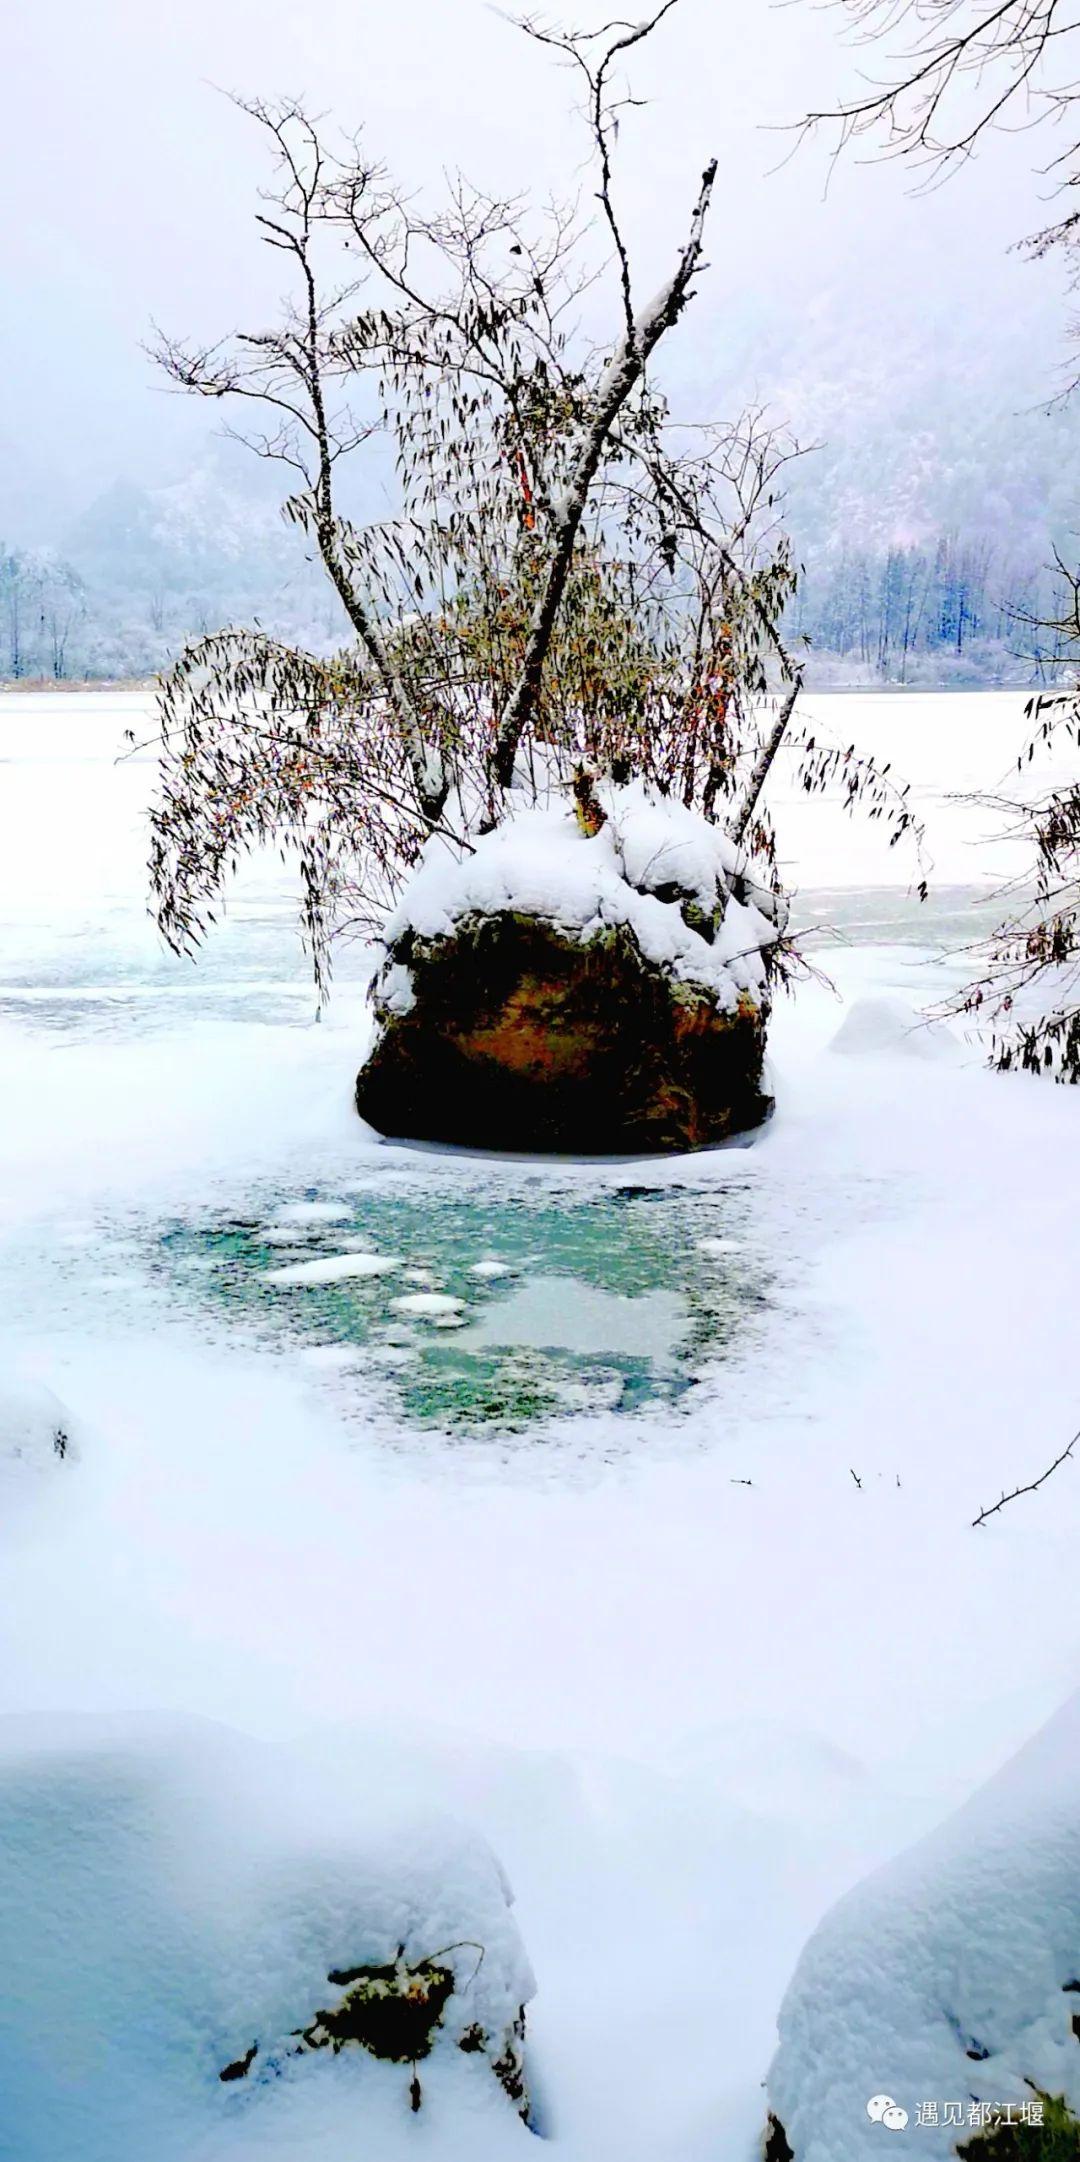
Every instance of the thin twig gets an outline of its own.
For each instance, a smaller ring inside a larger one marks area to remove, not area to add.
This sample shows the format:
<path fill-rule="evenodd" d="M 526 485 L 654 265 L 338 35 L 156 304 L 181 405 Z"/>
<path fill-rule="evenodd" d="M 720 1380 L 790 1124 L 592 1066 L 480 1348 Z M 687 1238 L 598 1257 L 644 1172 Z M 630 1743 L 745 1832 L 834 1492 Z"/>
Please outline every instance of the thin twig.
<path fill-rule="evenodd" d="M 1055 1470 L 1071 1455 L 1080 1437 L 1079 1430 L 1069 1443 L 1040 1476 L 1028 1484 L 1019 1486 L 1008 1494 L 1003 1493 L 998 1502 L 980 1512 L 972 1522 L 972 1528 L 978 1527 L 1007 1504 L 1022 1495 L 1036 1491 L 1047 1481 Z"/>

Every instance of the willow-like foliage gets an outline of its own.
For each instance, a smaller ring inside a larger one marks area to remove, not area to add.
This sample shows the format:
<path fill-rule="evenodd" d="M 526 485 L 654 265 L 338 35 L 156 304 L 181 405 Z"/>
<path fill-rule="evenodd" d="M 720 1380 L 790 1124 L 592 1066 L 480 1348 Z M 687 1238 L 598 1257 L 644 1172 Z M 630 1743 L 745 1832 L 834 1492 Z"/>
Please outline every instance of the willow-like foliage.
<path fill-rule="evenodd" d="M 592 234 L 571 209 L 496 199 L 453 181 L 438 212 L 427 214 L 350 140 L 336 146 L 298 104 L 243 106 L 268 136 L 276 165 L 257 226 L 291 273 L 279 323 L 205 348 L 158 336 L 157 356 L 174 384 L 260 420 L 244 440 L 290 476 L 284 513 L 321 564 L 341 603 L 344 645 L 332 657 L 288 647 L 252 627 L 227 629 L 189 645 L 160 682 L 161 780 L 153 815 L 151 878 L 156 919 L 173 948 L 190 952 L 214 921 L 227 880 L 248 851 L 270 842 L 298 862 L 306 940 L 324 993 L 335 926 L 377 927 L 429 834 L 440 830 L 466 850 L 525 792 L 570 791 L 580 770 L 635 776 L 739 830 L 748 849 L 775 866 L 771 829 L 760 807 L 763 699 L 779 683 L 790 713 L 800 676 L 780 631 L 799 574 L 780 521 L 784 466 L 796 448 L 757 411 L 722 427 L 677 427 L 649 371 L 652 353 L 692 300 L 717 167 L 708 164 L 670 279 L 640 308 L 612 191 L 616 58 L 646 38 L 676 0 L 628 34 L 556 40 L 590 82 L 588 113 L 620 326 L 611 344 L 596 350 L 579 324 L 595 269 Z M 850 752 L 844 782 L 904 829 L 910 813 L 889 782 Z M 355 459 L 388 509 L 365 519 L 343 498 L 342 467 Z M 739 781 L 754 776 L 754 819 L 737 819 Z M 810 743 L 803 774 L 814 787 L 827 769 Z"/>
<path fill-rule="evenodd" d="M 980 972 L 951 1005 L 952 1013 L 972 1019 L 989 1036 L 991 1059 L 1000 1071 L 1018 1069 L 1072 1084 L 1080 1083 L 1080 784 L 1071 779 L 1033 799 L 1017 794 L 978 798 L 984 807 L 998 815 L 1012 838 L 1025 844 L 1030 856 L 1023 872 L 1011 883 L 1010 905 L 995 933 L 977 950 Z M 1017 762 L 1017 774 L 1029 771 L 1039 754 L 1056 753 L 1074 764 L 1080 736 L 1080 694 L 1070 690 L 1034 697 L 1026 708 L 1033 729 Z"/>

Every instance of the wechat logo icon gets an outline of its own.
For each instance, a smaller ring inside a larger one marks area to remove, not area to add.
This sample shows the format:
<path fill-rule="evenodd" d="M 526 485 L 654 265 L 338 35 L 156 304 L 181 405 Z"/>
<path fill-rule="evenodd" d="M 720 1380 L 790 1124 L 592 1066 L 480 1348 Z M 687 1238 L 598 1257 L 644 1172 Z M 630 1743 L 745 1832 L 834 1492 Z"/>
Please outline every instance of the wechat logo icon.
<path fill-rule="evenodd" d="M 909 2121 L 908 2112 L 887 2094 L 878 2094 L 870 2098 L 866 2106 L 867 2114 L 871 2121 L 882 2125 L 889 2130 L 898 2131 L 905 2129 Z"/>

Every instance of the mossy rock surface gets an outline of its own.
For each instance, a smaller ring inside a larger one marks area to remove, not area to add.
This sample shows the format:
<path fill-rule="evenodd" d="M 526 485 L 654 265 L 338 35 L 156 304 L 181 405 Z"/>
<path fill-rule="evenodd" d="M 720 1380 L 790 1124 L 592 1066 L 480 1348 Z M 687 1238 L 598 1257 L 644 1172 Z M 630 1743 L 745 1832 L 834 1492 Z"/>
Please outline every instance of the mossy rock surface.
<path fill-rule="evenodd" d="M 410 933 L 395 947 L 374 992 L 380 1036 L 356 1083 L 359 1114 L 386 1135 L 534 1153 L 606 1154 L 677 1151 L 715 1144 L 761 1123 L 772 1106 L 762 1087 L 766 1013 L 747 995 L 732 1012 L 722 1010 L 708 991 L 678 980 L 643 955 L 630 928 L 617 925 L 581 942 L 543 919 L 508 911 L 461 919 L 451 936 L 423 940 Z M 404 965 L 410 974 L 414 1002 L 404 1014 L 386 998 L 386 985 Z"/>
<path fill-rule="evenodd" d="M 419 2110 L 424 2099 L 417 2066 L 431 2054 L 456 1982 L 454 1967 L 435 1958 L 408 1963 L 401 1945 L 394 1961 L 330 1970 L 326 1979 L 343 1993 L 331 2006 L 317 2010 L 305 2026 L 295 2029 L 282 2048 L 264 2058 L 272 2075 L 280 2071 L 282 2060 L 325 2050 L 335 2056 L 354 2046 L 385 2062 L 411 2067 L 410 2098 L 413 2111 Z M 529 2100 L 524 2071 L 525 2010 L 523 2005 L 497 2041 L 475 2021 L 457 2035 L 457 2046 L 463 2053 L 484 2055 L 500 2087 L 526 2122 L 529 2116 Z M 241 2055 L 220 2069 L 219 2080 L 230 2086 L 263 2068 L 258 2038 Z"/>
<path fill-rule="evenodd" d="M 1062 2097 L 1040 2096 L 1043 2106 L 1043 2124 L 1003 2124 L 987 2128 L 959 2147 L 957 2153 L 966 2162 L 1080 2162 L 1080 2120 L 1070 2110 Z"/>

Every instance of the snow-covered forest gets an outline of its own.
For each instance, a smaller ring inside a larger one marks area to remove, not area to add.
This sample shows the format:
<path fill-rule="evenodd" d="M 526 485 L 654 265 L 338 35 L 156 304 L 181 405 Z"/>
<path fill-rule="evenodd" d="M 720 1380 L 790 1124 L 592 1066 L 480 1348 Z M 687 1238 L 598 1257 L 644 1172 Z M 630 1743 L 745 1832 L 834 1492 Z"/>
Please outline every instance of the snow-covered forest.
<path fill-rule="evenodd" d="M 840 417 L 840 391 L 834 383 L 820 403 L 837 434 L 799 460 L 788 476 L 789 520 L 804 574 L 787 620 L 790 635 L 808 639 L 808 681 L 838 687 L 894 683 L 933 688 L 1032 684 L 1051 677 L 1060 642 L 1024 619 L 1054 616 L 1060 596 L 1052 550 L 1069 542 L 1078 470 L 1071 416 L 979 412 L 954 399 L 912 438 L 904 425 L 891 437 L 883 469 L 864 386 L 854 429 Z M 232 623 L 257 620 L 272 634 L 323 652 L 341 643 L 347 627 L 335 597 L 316 572 L 264 482 L 211 442 L 201 463 L 169 486 L 150 487 L 119 480 L 48 540 L 22 544 L 16 530 L 0 536 L 0 679 L 11 680 L 142 679 L 165 665 L 186 640 Z M 779 386 L 774 409 L 783 418 L 785 389 Z"/>

